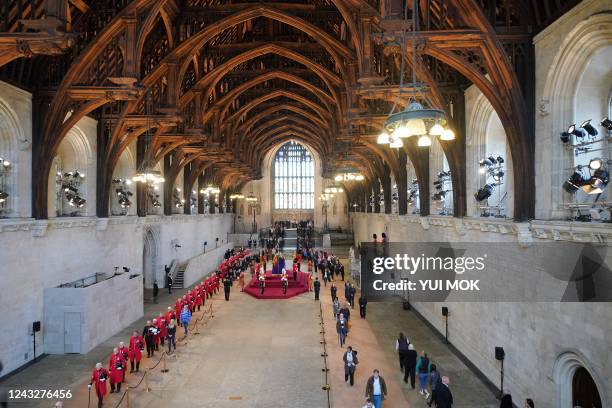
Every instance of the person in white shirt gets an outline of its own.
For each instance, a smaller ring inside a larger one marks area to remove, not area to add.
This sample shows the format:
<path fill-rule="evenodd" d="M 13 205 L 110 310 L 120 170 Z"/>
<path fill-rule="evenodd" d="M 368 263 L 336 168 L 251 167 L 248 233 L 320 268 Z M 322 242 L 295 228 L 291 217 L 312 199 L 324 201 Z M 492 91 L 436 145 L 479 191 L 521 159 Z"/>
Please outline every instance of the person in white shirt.
<path fill-rule="evenodd" d="M 375 408 L 381 408 L 383 400 L 387 397 L 387 389 L 386 384 L 383 378 L 379 374 L 379 369 L 373 369 L 373 374 L 368 380 L 366 386 L 366 398 L 370 398 Z"/>

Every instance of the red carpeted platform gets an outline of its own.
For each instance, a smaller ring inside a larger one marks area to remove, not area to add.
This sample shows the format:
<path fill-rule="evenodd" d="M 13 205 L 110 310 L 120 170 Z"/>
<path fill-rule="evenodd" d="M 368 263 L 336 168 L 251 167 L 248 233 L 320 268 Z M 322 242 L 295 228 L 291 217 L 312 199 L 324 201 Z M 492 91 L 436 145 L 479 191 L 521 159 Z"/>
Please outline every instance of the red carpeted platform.
<path fill-rule="evenodd" d="M 308 273 L 302 272 L 298 272 L 298 277 L 297 281 L 294 281 L 292 271 L 287 275 L 289 276 L 287 293 L 285 295 L 281 286 L 280 275 L 273 275 L 270 271 L 266 271 L 266 284 L 265 291 L 263 295 L 260 294 L 259 282 L 255 277 L 245 288 L 245 292 L 254 297 L 260 299 L 284 299 L 293 297 L 303 293 L 308 292 Z"/>

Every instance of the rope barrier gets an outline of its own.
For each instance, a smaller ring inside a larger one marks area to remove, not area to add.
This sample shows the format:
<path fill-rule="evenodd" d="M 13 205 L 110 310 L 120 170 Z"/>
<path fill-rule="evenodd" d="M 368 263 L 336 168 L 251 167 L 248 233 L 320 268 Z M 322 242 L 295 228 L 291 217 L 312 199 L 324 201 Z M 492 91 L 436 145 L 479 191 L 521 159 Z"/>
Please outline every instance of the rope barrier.
<path fill-rule="evenodd" d="M 331 408 L 330 391 L 331 387 L 329 383 L 329 371 L 327 359 L 328 355 L 327 350 L 325 336 L 325 328 L 323 315 L 323 311 L 321 302 L 319 302 L 320 310 L 320 321 L 321 329 L 320 333 L 322 337 L 321 343 L 323 348 L 323 353 L 320 355 L 323 357 L 324 365 L 323 371 L 325 375 L 325 385 L 321 388 L 326 391 L 327 397 L 327 407 Z"/>

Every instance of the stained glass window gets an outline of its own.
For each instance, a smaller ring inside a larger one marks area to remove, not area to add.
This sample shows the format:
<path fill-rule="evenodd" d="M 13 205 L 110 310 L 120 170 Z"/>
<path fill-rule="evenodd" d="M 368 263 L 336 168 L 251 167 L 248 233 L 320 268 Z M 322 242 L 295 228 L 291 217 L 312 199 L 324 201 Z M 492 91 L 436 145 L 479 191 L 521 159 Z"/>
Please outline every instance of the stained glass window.
<path fill-rule="evenodd" d="M 274 173 L 274 197 L 275 209 L 314 209 L 314 163 L 309 151 L 300 144 L 294 141 L 290 141 L 283 145 L 278 151 L 275 157 L 273 173 Z"/>

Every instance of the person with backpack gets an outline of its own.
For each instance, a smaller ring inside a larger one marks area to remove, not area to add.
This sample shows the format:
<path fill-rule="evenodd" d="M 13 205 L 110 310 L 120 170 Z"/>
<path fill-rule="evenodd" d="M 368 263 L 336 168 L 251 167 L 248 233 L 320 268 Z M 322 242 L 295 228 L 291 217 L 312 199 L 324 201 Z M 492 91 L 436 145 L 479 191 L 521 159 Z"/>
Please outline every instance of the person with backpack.
<path fill-rule="evenodd" d="M 410 343 L 409 341 L 401 331 L 398 338 L 396 342 L 395 348 L 398 353 L 400 368 L 401 371 L 404 372 L 406 356 L 407 356 L 408 347 Z"/>
<path fill-rule="evenodd" d="M 431 364 L 427 354 L 424 350 L 416 363 L 416 372 L 418 376 L 419 380 L 420 389 L 419 393 L 425 396 L 426 400 L 429 399 L 429 394 L 427 390 L 427 384 L 431 367 Z"/>

